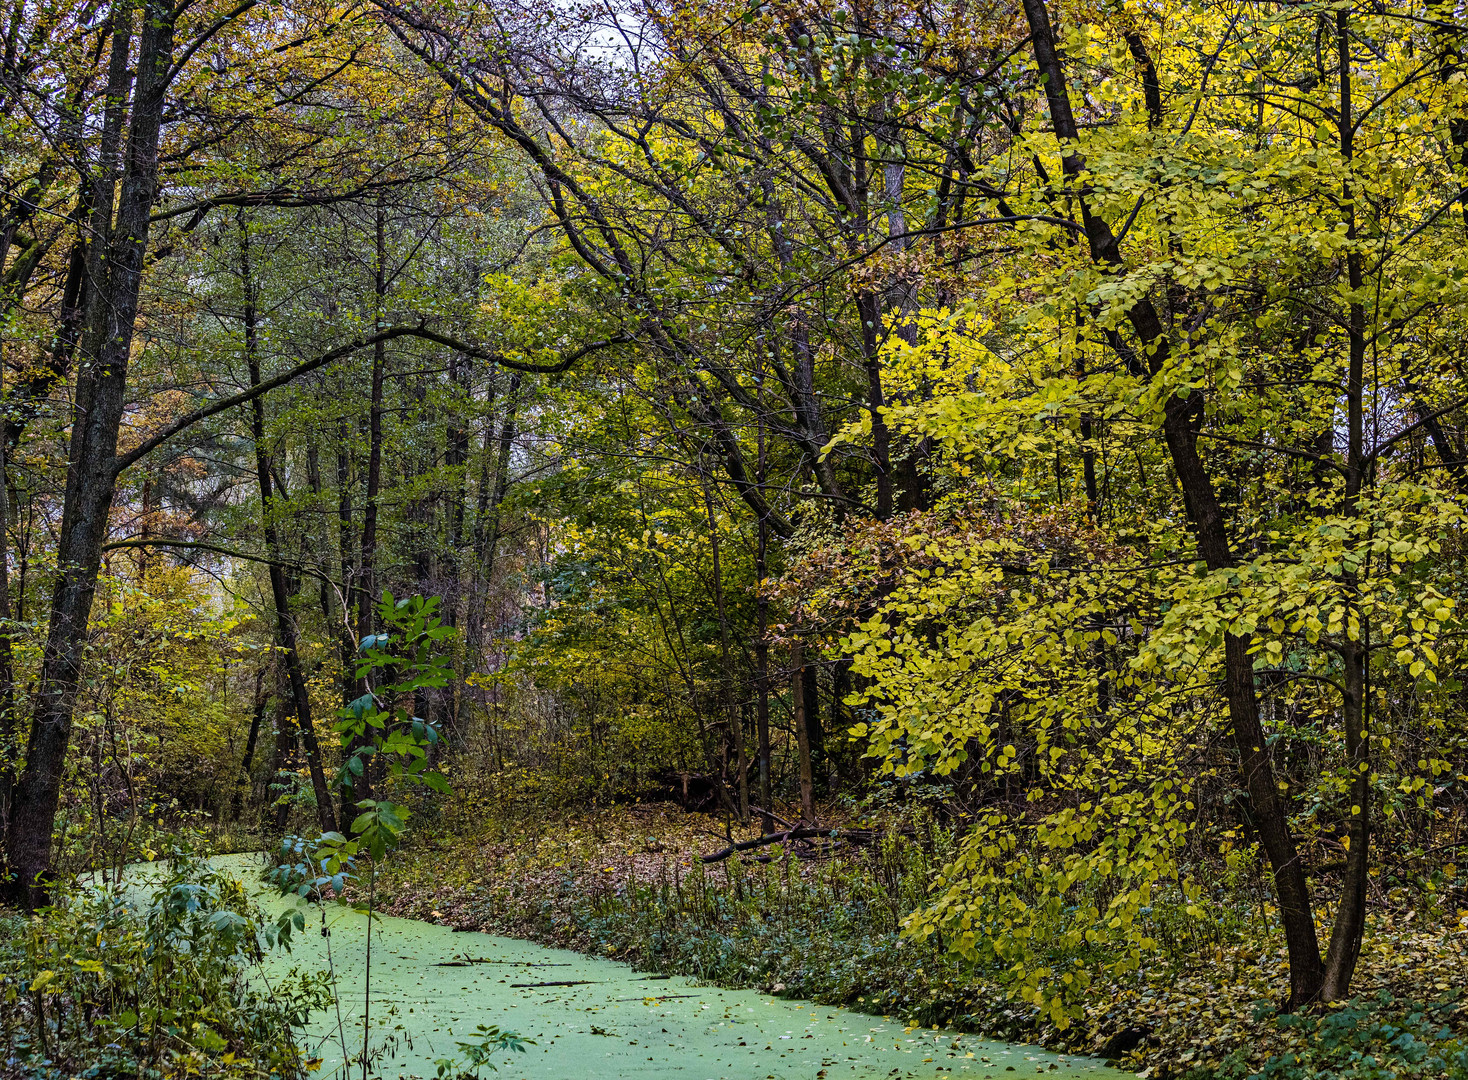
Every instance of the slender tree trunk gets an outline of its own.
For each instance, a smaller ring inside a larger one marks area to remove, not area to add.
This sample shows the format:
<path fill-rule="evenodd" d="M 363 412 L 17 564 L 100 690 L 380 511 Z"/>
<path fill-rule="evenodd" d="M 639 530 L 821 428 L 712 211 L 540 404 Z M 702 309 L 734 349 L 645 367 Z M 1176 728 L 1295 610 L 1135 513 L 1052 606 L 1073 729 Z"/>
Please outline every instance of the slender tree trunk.
<path fill-rule="evenodd" d="M 1326 958 L 1322 999 L 1339 1000 L 1348 997 L 1364 934 L 1371 833 L 1371 759 L 1368 684 L 1370 626 L 1368 615 L 1356 604 L 1360 627 L 1352 639 L 1347 618 L 1342 647 L 1344 701 L 1342 715 L 1347 766 L 1350 771 L 1350 815 L 1347 828 L 1349 843 L 1341 892 Z M 1367 339 L 1367 315 L 1359 299 L 1351 301 L 1348 314 L 1347 430 L 1345 512 L 1353 518 L 1359 513 L 1359 497 L 1365 477 L 1364 386 Z M 1342 156 L 1348 164 L 1353 160 L 1354 143 L 1349 16 L 1344 9 L 1335 12 L 1340 88 L 1338 118 Z M 1341 198 L 1347 225 L 1347 274 L 1354 298 L 1364 293 L 1362 258 L 1357 246 L 1358 226 L 1349 171 Z M 1349 596 L 1357 601 L 1360 575 L 1353 570 L 1341 574 Z"/>
<path fill-rule="evenodd" d="M 12 611 L 9 581 L 9 506 L 7 476 L 7 449 L 3 431 L 0 431 L 0 837 L 8 827 L 15 780 L 14 764 L 20 753 L 16 743 L 16 725 L 12 644 Z M 3 400 L 3 384 L 4 366 L 0 363 L 0 400 Z"/>
<path fill-rule="evenodd" d="M 309 697 L 300 658 L 294 621 L 291 616 L 291 592 L 286 583 L 272 481 L 274 465 L 266 443 L 263 396 L 256 396 L 250 403 L 250 419 L 260 496 L 262 533 L 271 562 L 268 567 L 276 625 L 276 641 L 284 663 L 299 735 L 306 758 L 322 832 L 336 831 L 336 814 L 331 789 L 326 780 Z M 243 211 L 238 216 L 241 262 L 241 280 L 245 303 L 243 315 L 245 354 L 251 388 L 261 384 L 258 350 L 257 301 L 250 257 L 249 226 Z"/>
<path fill-rule="evenodd" d="M 730 632 L 723 587 L 719 537 L 711 494 L 708 488 L 707 477 L 700 476 L 710 534 L 714 599 L 720 630 L 721 681 L 729 740 L 733 741 L 735 749 L 735 767 L 737 771 L 738 819 L 741 825 L 748 824 L 749 818 L 748 767 L 744 735 L 733 693 L 732 651 L 730 645 Z"/>
<path fill-rule="evenodd" d="M 445 438 L 445 463 L 451 470 L 453 489 L 449 502 L 446 534 L 448 553 L 448 577 L 453 581 L 452 594 L 444 599 L 445 624 L 457 630 L 464 622 L 468 614 L 464 550 L 467 513 L 470 431 L 463 412 L 468 403 L 471 366 L 466 358 L 453 355 L 450 359 L 449 379 L 456 402 L 447 419 Z M 461 702 L 463 698 L 465 665 L 457 662 L 450 683 L 443 691 L 444 733 L 448 740 L 457 740 Z M 455 646 L 463 656 L 463 639 L 455 637 Z"/>
<path fill-rule="evenodd" d="M 373 614 L 377 596 L 377 546 L 383 434 L 383 405 L 386 359 L 384 342 L 378 341 L 374 346 L 369 409 L 368 460 L 359 570 L 361 589 L 358 607 L 358 640 L 373 633 Z M 375 220 L 375 310 L 378 323 L 383 319 L 386 289 L 385 206 L 379 197 Z"/>
<path fill-rule="evenodd" d="M 491 583 L 500 531 L 501 506 L 508 492 L 512 451 L 516 429 L 521 377 L 516 372 L 510 380 L 502 419 L 495 466 L 495 479 L 487 511 L 478 525 L 479 531 L 477 538 L 478 555 L 486 587 Z"/>
<path fill-rule="evenodd" d="M 769 718 L 769 690 L 768 598 L 765 594 L 767 527 L 763 520 L 758 527 L 756 570 L 759 593 L 757 600 L 757 634 L 755 644 L 757 709 L 756 716 L 758 755 L 759 795 L 763 818 L 762 827 L 765 834 L 772 833 L 775 825 L 772 813 L 771 751 Z"/>
<path fill-rule="evenodd" d="M 292 753 L 296 744 L 295 732 L 291 723 L 291 711 L 285 704 L 286 693 L 281 665 L 276 663 L 276 685 L 273 697 L 275 708 L 275 742 L 273 766 L 274 778 L 278 784 L 285 785 L 287 776 L 292 772 Z M 274 829 L 277 834 L 284 833 L 289 817 L 290 805 L 286 790 L 277 794 L 275 805 Z"/>
<path fill-rule="evenodd" d="M 769 670 L 769 601 L 766 590 L 769 525 L 762 514 L 757 523 L 755 562 L 757 626 L 754 647 L 755 654 L 756 728 L 758 767 L 758 792 L 762 814 L 762 832 L 767 835 L 774 831 L 769 714 L 770 679 Z M 767 479 L 767 453 L 764 416 L 761 410 L 756 417 L 756 481 L 762 493 Z M 763 358 L 757 360 L 755 374 L 757 398 L 763 402 Z M 773 222 L 772 227 L 777 237 L 788 243 L 778 222 Z M 771 187 L 766 186 L 766 198 L 771 198 Z M 788 261 L 788 253 L 782 253 L 782 264 Z"/>
<path fill-rule="evenodd" d="M 1456 4 L 1449 0 L 1427 0 L 1426 8 L 1436 23 L 1432 31 L 1442 50 L 1438 66 L 1438 77 L 1443 84 L 1450 85 L 1463 68 L 1462 40 L 1463 31 L 1456 15 Z M 1449 137 L 1454 152 L 1448 163 L 1457 170 L 1460 180 L 1468 171 L 1468 116 L 1460 114 L 1449 119 Z M 1468 232 L 1468 191 L 1460 190 L 1457 197 L 1465 231 Z"/>
<path fill-rule="evenodd" d="M 850 693 L 851 676 L 850 672 L 851 662 L 849 658 L 840 658 L 833 666 L 831 703 L 827 733 L 840 741 L 849 729 L 845 700 Z M 839 790 L 845 778 L 845 754 L 832 753 L 828 744 L 826 757 L 831 791 Z"/>
<path fill-rule="evenodd" d="M 356 549 L 351 491 L 352 463 L 346 420 L 343 416 L 338 422 L 336 468 L 340 578 L 342 585 L 343 614 L 337 629 L 340 655 L 342 706 L 349 705 L 356 695 L 355 667 L 357 643 L 352 630 L 355 610 L 353 600 L 358 596 L 353 554 Z"/>
<path fill-rule="evenodd" d="M 368 459 L 360 553 L 358 564 L 357 622 L 356 637 L 359 642 L 374 633 L 376 606 L 379 592 L 377 558 L 383 434 L 383 406 L 386 360 L 384 342 L 378 341 L 374 346 L 371 376 L 368 434 Z M 386 288 L 385 204 L 379 195 L 375 217 L 374 289 L 376 321 L 380 325 L 384 316 Z M 373 759 L 368 757 L 361 776 L 355 778 L 350 794 L 352 801 L 372 798 L 374 788 Z M 365 732 L 352 739 L 346 751 L 348 755 L 356 753 L 369 743 L 371 733 Z M 369 690 L 365 678 L 356 680 L 354 691 L 359 696 Z M 348 794 L 344 791 L 341 817 L 345 821 L 350 815 L 345 804 Z"/>
<path fill-rule="evenodd" d="M 862 322 L 862 341 L 863 363 L 867 378 L 867 399 L 866 408 L 871 420 L 872 438 L 872 457 L 875 473 L 877 497 L 876 516 L 882 520 L 890 518 L 894 509 L 894 489 L 890 458 L 891 434 L 884 417 L 886 404 L 882 383 L 878 338 L 882 318 L 880 300 L 874 292 L 868 290 L 860 293 L 857 298 L 858 315 Z"/>
<path fill-rule="evenodd" d="M 792 646 L 791 656 L 792 672 L 791 676 L 793 701 L 792 716 L 797 742 L 800 794 L 803 822 L 814 827 L 816 820 L 811 752 L 806 710 L 804 646 L 798 638 Z"/>
<path fill-rule="evenodd" d="M 805 725 L 810 752 L 813 780 L 816 792 L 824 796 L 828 791 L 828 779 L 826 775 L 826 764 L 824 730 L 820 711 L 819 670 L 815 663 L 807 663 L 802 673 L 803 695 L 805 710 Z"/>
<path fill-rule="evenodd" d="M 241 763 L 240 773 L 232 801 L 232 816 L 237 822 L 242 814 L 244 792 L 250 787 L 255 753 L 265 713 L 265 700 L 262 694 L 262 687 L 264 668 L 256 672 L 253 700 L 252 718 Z"/>
<path fill-rule="evenodd" d="M 325 490 L 320 467 L 320 455 L 316 430 L 306 432 L 306 458 L 308 486 L 312 494 L 314 513 L 324 514 L 326 510 Z M 323 618 L 323 624 L 329 634 L 339 625 L 335 592 L 324 572 L 318 579 L 318 601 Z M 308 538 L 309 552 L 323 566 L 330 546 L 329 535 L 318 552 L 316 547 L 317 539 Z"/>

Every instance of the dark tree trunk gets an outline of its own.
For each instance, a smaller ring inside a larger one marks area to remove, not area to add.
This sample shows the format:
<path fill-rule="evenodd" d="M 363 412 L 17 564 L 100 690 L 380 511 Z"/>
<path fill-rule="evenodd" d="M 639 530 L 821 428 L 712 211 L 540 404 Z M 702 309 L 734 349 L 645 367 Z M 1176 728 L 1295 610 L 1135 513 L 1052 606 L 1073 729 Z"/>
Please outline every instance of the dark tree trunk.
<path fill-rule="evenodd" d="M 803 699 L 805 708 L 805 725 L 809 742 L 812 771 L 816 793 L 824 796 L 829 786 L 827 777 L 824 732 L 820 711 L 819 669 L 816 663 L 808 663 L 802 672 Z"/>
<path fill-rule="evenodd" d="M 386 361 L 384 341 L 374 344 L 369 409 L 367 475 L 359 565 L 360 589 L 357 615 L 358 619 L 357 636 L 359 640 L 372 634 L 374 624 L 374 608 L 377 598 L 377 553 L 383 434 L 383 407 Z M 377 321 L 382 321 L 386 294 L 385 207 L 379 198 L 375 221 L 375 307 Z"/>
<path fill-rule="evenodd" d="M 284 662 L 292 704 L 318 807 L 318 819 L 323 832 L 336 831 L 335 805 L 326 778 L 299 653 L 295 626 L 291 614 L 292 591 L 287 585 L 276 517 L 277 511 L 272 482 L 274 464 L 266 443 L 263 396 L 256 396 L 250 403 L 250 420 L 260 496 L 262 533 L 270 560 L 268 571 L 275 614 L 276 643 Z M 245 351 L 250 387 L 260 386 L 261 378 L 258 351 L 256 294 L 251 265 L 248 224 L 243 213 L 238 216 L 241 260 L 241 278 L 245 304 L 243 315 Z"/>
<path fill-rule="evenodd" d="M 342 591 L 343 612 L 337 631 L 340 656 L 343 706 L 348 705 L 355 697 L 356 682 L 354 671 L 358 643 L 353 635 L 354 599 L 356 594 L 353 553 L 356 549 L 351 492 L 352 465 L 346 420 L 342 418 L 338 421 L 336 468 L 338 507 L 340 576 Z"/>
<path fill-rule="evenodd" d="M 883 520 L 890 518 L 894 510 L 894 489 L 890 456 L 891 435 L 882 413 L 886 405 L 882 383 L 878 338 L 882 315 L 879 298 L 872 291 L 864 291 L 857 296 L 858 315 L 861 321 L 863 363 L 867 379 L 867 410 L 871 419 L 872 435 L 872 458 L 875 474 L 877 497 L 876 516 Z"/>
<path fill-rule="evenodd" d="M 803 822 L 813 826 L 816 822 L 811 749 L 807 719 L 807 705 L 805 688 L 804 644 L 797 639 L 792 646 L 791 656 L 792 710 L 792 718 L 797 740 L 800 797 Z"/>
<path fill-rule="evenodd" d="M 275 712 L 275 740 L 273 766 L 274 779 L 283 789 L 277 793 L 275 805 L 274 829 L 277 834 L 283 833 L 288 821 L 290 808 L 288 791 L 284 790 L 292 765 L 292 756 L 296 743 L 295 732 L 291 723 L 291 711 L 285 704 L 286 690 L 284 684 L 282 666 L 276 664 L 276 685 L 273 700 Z"/>
<path fill-rule="evenodd" d="M 1289 957 L 1291 981 L 1290 1007 L 1299 1007 L 1320 997 L 1324 972 L 1314 920 L 1312 899 L 1304 867 L 1289 827 L 1286 805 L 1279 792 L 1259 714 L 1249 636 L 1224 634 L 1224 680 L 1229 716 L 1240 768 L 1262 844 L 1271 865 Z M 1171 396 L 1164 408 L 1163 433 L 1182 493 L 1200 557 L 1211 570 L 1229 567 L 1234 561 L 1223 511 L 1196 444 L 1204 409 L 1201 394 L 1195 390 L 1186 397 Z M 1042 78 L 1056 136 L 1061 140 L 1063 173 L 1077 183 L 1087 168 L 1079 149 L 1079 130 L 1070 107 L 1065 72 L 1058 57 L 1045 0 L 1023 0 L 1033 53 Z M 1153 377 L 1168 363 L 1170 339 L 1153 303 L 1144 296 L 1127 313 L 1128 322 L 1144 347 L 1140 354 L 1119 348 L 1134 376 Z M 1077 199 L 1092 261 L 1114 269 L 1122 262 L 1115 237 L 1107 223 L 1092 212 L 1087 198 Z"/>
<path fill-rule="evenodd" d="M 262 694 L 262 684 L 265 671 L 262 669 L 256 673 L 253 701 L 252 718 L 241 763 L 240 773 L 232 801 L 232 816 L 237 822 L 242 814 L 244 793 L 251 786 L 254 758 L 265 713 L 265 700 Z"/>
<path fill-rule="evenodd" d="M 368 432 L 368 461 L 358 574 L 356 638 L 360 643 L 374 632 L 378 585 L 378 535 L 383 433 L 383 407 L 386 361 L 384 341 L 377 341 L 374 346 L 371 374 Z M 375 217 L 375 273 L 374 288 L 376 319 L 380 323 L 384 316 L 387 280 L 385 235 L 386 217 L 385 205 L 379 196 Z M 368 757 L 361 775 L 355 778 L 350 792 L 343 791 L 342 821 L 351 817 L 346 802 L 373 798 L 374 758 Z M 345 752 L 350 756 L 369 744 L 370 734 L 365 732 L 352 739 Z M 358 696 L 368 692 L 367 682 L 364 678 L 356 680 L 354 691 Z"/>
<path fill-rule="evenodd" d="M 451 592 L 444 601 L 445 624 L 458 630 L 467 616 L 464 548 L 467 513 L 470 432 L 463 413 L 468 404 L 471 366 L 467 359 L 454 354 L 450 357 L 449 378 L 455 403 L 447 418 L 445 434 L 445 464 L 451 471 L 453 488 L 447 511 L 446 533 L 447 547 L 447 577 L 452 580 Z M 442 689 L 442 717 L 446 739 L 452 741 L 458 738 L 460 704 L 463 696 L 464 664 L 455 664 L 455 670 L 448 686 Z"/>
<path fill-rule="evenodd" d="M 749 810 L 748 767 L 743 729 L 734 697 L 734 675 L 732 664 L 731 636 L 723 589 L 720 544 L 713 504 L 706 477 L 699 477 L 702 485 L 710 539 L 712 562 L 712 588 L 720 631 L 721 686 L 727 730 L 726 747 L 732 741 L 735 752 L 737 815 L 741 825 L 749 823 Z"/>
<path fill-rule="evenodd" d="M 1348 628 L 1342 639 L 1344 744 L 1350 776 L 1349 843 L 1342 885 L 1326 959 L 1322 997 L 1333 1002 L 1348 997 L 1364 934 L 1371 834 L 1371 758 L 1368 677 L 1370 626 L 1368 613 L 1357 606 L 1359 621 L 1358 638 L 1352 639 Z M 1366 308 L 1358 301 L 1352 301 L 1348 310 L 1347 434 L 1344 512 L 1355 517 L 1367 467 L 1365 456 L 1364 379 L 1368 342 Z M 1341 156 L 1348 163 L 1354 158 L 1354 141 L 1349 18 L 1347 10 L 1337 10 L 1335 20 L 1340 82 L 1338 118 Z M 1347 220 L 1347 275 L 1354 297 L 1365 293 L 1353 188 L 1347 178 L 1340 203 Z M 1358 598 L 1359 574 L 1346 570 L 1341 579 L 1353 601 Z"/>
<path fill-rule="evenodd" d="M 15 785 L 14 763 L 19 755 L 16 740 L 16 725 L 12 644 L 12 610 L 9 581 L 9 506 L 7 478 L 7 447 L 0 433 L 0 836 L 6 835 Z M 3 393 L 3 365 L 0 365 L 0 393 Z"/>
<path fill-rule="evenodd" d="M 832 674 L 831 705 L 827 732 L 837 740 L 838 747 L 842 744 L 843 738 L 850 727 L 845 702 L 851 691 L 851 661 L 846 658 L 836 660 Z M 843 749 L 832 752 L 831 747 L 826 745 L 831 791 L 839 790 L 847 780 L 847 754 Z"/>
<path fill-rule="evenodd" d="M 767 834 L 774 832 L 772 810 L 771 749 L 769 719 L 769 695 L 770 691 L 769 670 L 768 617 L 769 600 L 765 593 L 767 530 L 765 523 L 761 520 L 757 539 L 756 574 L 759 590 L 757 601 L 757 625 L 755 645 L 757 709 L 756 720 L 758 751 L 758 782 L 763 831 Z"/>
<path fill-rule="evenodd" d="M 157 196 L 158 146 L 174 42 L 174 8 L 157 0 L 147 0 L 143 5 L 136 64 L 137 79 L 120 186 L 114 181 L 104 145 L 88 258 L 89 284 L 61 525 L 57 548 L 59 571 L 53 594 L 24 769 L 16 788 L 6 845 L 15 898 L 32 907 L 46 903 L 52 839 L 90 615 L 117 475 L 116 449 L 152 210 Z M 109 76 L 109 123 L 126 95 L 130 4 L 114 6 L 112 70 Z M 114 191 L 118 194 L 113 228 Z"/>
<path fill-rule="evenodd" d="M 521 376 L 516 372 L 510 380 L 502 417 L 495 463 L 495 473 L 492 490 L 488 490 L 488 502 L 477 524 L 476 547 L 483 580 L 487 588 L 491 584 L 498 540 L 500 536 L 501 506 L 507 494 L 510 480 L 510 465 L 516 428 Z M 481 492 L 481 506 L 484 502 L 485 492 Z"/>

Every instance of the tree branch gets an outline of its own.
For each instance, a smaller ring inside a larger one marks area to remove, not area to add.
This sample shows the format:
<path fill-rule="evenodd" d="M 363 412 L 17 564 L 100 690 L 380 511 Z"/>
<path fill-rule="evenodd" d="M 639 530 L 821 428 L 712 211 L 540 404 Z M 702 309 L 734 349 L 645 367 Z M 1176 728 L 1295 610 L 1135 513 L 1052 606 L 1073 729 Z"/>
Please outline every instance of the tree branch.
<path fill-rule="evenodd" d="M 237 559 L 271 565 L 301 572 L 321 579 L 334 586 L 338 585 L 329 575 L 305 564 L 275 559 L 207 543 L 163 538 L 135 538 L 110 542 L 102 545 L 102 552 L 124 549 L 145 549 L 155 547 L 163 547 L 205 551 Z"/>
<path fill-rule="evenodd" d="M 519 371 L 531 373 L 558 373 L 566 370 L 589 353 L 631 340 L 622 333 L 581 347 L 552 364 L 540 365 L 510 360 L 501 355 L 434 331 L 420 323 L 387 328 L 375 334 L 362 336 L 292 367 L 241 392 L 200 407 L 180 417 L 127 453 L 116 456 L 111 467 L 115 477 L 172 437 L 206 419 L 248 402 L 299 377 L 367 347 L 401 337 L 414 337 L 448 347 L 467 356 Z"/>

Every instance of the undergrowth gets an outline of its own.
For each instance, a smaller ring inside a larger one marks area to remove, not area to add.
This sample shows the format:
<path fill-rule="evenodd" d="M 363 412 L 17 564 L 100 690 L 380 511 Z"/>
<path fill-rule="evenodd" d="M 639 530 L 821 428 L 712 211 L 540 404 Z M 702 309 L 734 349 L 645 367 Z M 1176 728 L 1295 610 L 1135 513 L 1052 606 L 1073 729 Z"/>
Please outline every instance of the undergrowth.
<path fill-rule="evenodd" d="M 325 977 L 297 972 L 267 980 L 258 966 L 267 950 L 285 944 L 300 920 L 268 918 L 232 876 L 185 852 L 175 852 L 163 866 L 162 876 L 148 886 L 77 885 L 59 895 L 51 907 L 31 916 L 9 915 L 0 920 L 0 1033 L 5 1049 L 0 1076 L 41 1080 L 73 1076 L 151 1078 L 198 1076 L 295 1078 L 307 1075 L 313 1064 L 303 1059 L 294 1035 L 311 1013 L 331 1000 Z"/>

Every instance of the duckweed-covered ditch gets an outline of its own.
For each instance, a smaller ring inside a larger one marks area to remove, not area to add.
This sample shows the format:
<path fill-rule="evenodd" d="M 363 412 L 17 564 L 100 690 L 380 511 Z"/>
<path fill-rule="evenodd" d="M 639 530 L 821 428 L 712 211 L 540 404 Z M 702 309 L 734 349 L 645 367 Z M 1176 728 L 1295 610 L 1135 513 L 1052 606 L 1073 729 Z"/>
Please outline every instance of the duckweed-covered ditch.
<path fill-rule="evenodd" d="M 371 1042 L 378 1050 L 371 1072 L 384 1077 L 428 1076 L 482 1025 L 498 1025 L 532 1042 L 522 1052 L 495 1057 L 500 1076 L 529 1080 L 630 1080 L 647 1077 L 735 1080 L 863 1080 L 867 1078 L 995 1078 L 1039 1074 L 1096 1078 L 1124 1076 L 1092 1059 L 1052 1053 L 1030 1046 L 988 1041 L 943 1028 L 906 1026 L 900 1021 L 743 989 L 723 989 L 687 977 L 644 974 L 624 963 L 501 936 L 455 930 L 449 926 L 388 916 L 374 919 Z M 360 1044 L 366 917 L 348 908 L 328 907 L 323 913 L 330 936 L 307 932 L 283 965 L 324 966 L 329 943 L 336 971 L 341 1025 L 335 1007 L 316 1016 L 309 1049 L 329 1076 Z"/>
<path fill-rule="evenodd" d="M 775 858 L 765 862 L 701 864 L 697 853 L 714 849 L 711 822 L 646 807 L 615 818 L 573 819 L 536 829 L 534 837 L 423 842 L 396 857 L 380 886 L 387 909 L 455 927 L 481 929 L 626 961 L 647 972 L 681 975 L 864 1011 L 886 1022 L 930 1029 L 935 1025 L 1094 1057 L 1149 1077 L 1225 1078 L 1468 1077 L 1468 996 L 1468 912 L 1447 911 L 1434 926 L 1385 904 L 1376 907 L 1361 964 L 1358 999 L 1320 1013 L 1280 1016 L 1288 973 L 1268 920 L 1244 912 L 1218 935 L 1200 938 L 1162 904 L 1150 918 L 1161 946 L 1151 964 L 1128 980 L 1096 980 L 1084 1002 L 1084 1015 L 1062 1030 L 1011 995 L 999 973 L 902 938 L 901 917 L 921 903 L 935 856 L 917 844 L 887 844 L 837 859 Z"/>
<path fill-rule="evenodd" d="M 0 958 L 6 1037 L 5 1076 L 60 1080 L 64 1077 L 366 1077 L 384 1080 L 480 1076 L 486 1071 L 517 1080 L 630 1080 L 651 1076 L 695 1080 L 864 1080 L 877 1077 L 987 1080 L 1038 1074 L 1105 1080 L 1125 1075 L 1095 1060 L 811 1003 L 747 989 L 725 989 L 691 978 L 639 972 L 628 964 L 526 941 L 374 913 L 369 964 L 368 913 L 343 903 L 304 907 L 262 889 L 260 856 L 236 855 L 134 867 L 122 888 L 83 884 L 60 899 L 44 937 L 18 918 Z M 290 927 L 287 950 L 276 941 L 280 927 Z"/>

